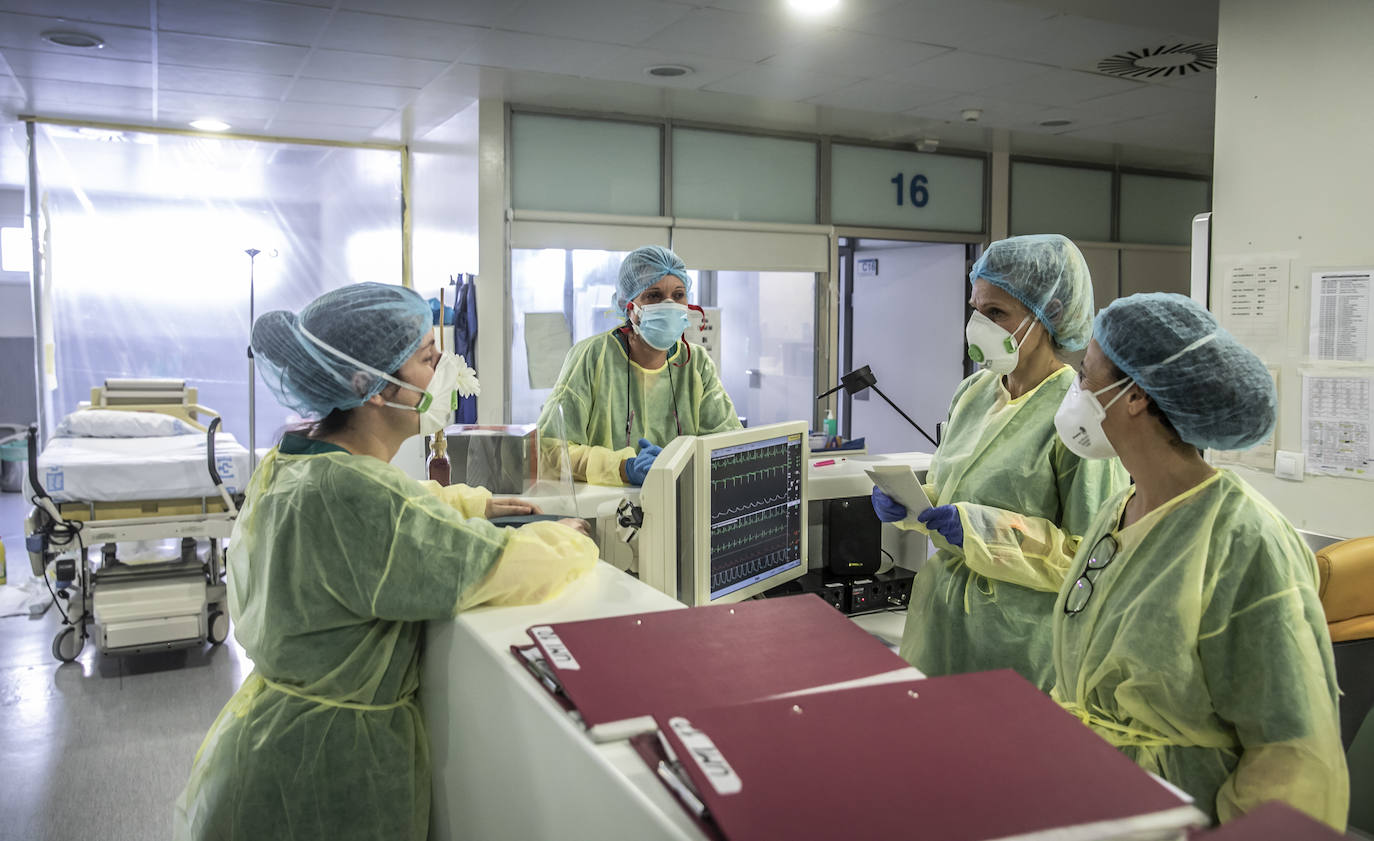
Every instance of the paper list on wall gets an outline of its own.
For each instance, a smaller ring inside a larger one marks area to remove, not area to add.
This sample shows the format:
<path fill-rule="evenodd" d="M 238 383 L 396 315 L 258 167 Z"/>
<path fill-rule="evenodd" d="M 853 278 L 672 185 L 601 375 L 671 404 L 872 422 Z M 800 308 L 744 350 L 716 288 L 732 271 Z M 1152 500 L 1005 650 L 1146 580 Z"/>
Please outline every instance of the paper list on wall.
<path fill-rule="evenodd" d="M 1374 432 L 1374 377 L 1308 376 L 1303 377 L 1303 440 L 1308 472 L 1339 476 L 1374 479 L 1374 462 L 1371 458 L 1371 437 Z"/>
<path fill-rule="evenodd" d="M 1374 346 L 1370 329 L 1371 293 L 1374 288 L 1374 269 L 1353 269 L 1331 272 L 1314 272 L 1312 278 L 1312 297 L 1310 339 L 1310 354 L 1314 359 L 1358 362 L 1374 360 Z"/>
<path fill-rule="evenodd" d="M 1269 262 L 1237 265 L 1231 267 L 1228 278 L 1225 316 L 1225 327 L 1245 344 L 1253 346 L 1269 343 L 1282 343 L 1286 335 L 1287 304 L 1288 298 L 1287 284 L 1288 262 L 1273 261 Z"/>
<path fill-rule="evenodd" d="M 1248 450 L 1240 451 L 1210 451 L 1213 464 L 1237 464 L 1268 471 L 1273 471 L 1275 465 L 1276 445 L 1279 431 L 1277 422 L 1273 431 L 1261 442 Z M 1272 366 L 1266 366 L 1275 384 L 1276 401 L 1278 405 L 1282 406 L 1282 395 L 1279 389 L 1279 368 Z"/>

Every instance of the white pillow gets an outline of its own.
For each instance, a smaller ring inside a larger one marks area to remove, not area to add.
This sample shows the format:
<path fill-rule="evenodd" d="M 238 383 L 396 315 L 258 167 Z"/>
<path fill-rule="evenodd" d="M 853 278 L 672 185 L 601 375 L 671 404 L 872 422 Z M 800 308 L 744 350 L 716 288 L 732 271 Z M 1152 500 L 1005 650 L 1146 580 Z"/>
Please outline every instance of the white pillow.
<path fill-rule="evenodd" d="M 196 434 L 202 434 L 183 420 L 162 413 L 94 409 L 75 412 L 67 416 L 57 427 L 56 437 L 129 438 L 156 437 Z"/>

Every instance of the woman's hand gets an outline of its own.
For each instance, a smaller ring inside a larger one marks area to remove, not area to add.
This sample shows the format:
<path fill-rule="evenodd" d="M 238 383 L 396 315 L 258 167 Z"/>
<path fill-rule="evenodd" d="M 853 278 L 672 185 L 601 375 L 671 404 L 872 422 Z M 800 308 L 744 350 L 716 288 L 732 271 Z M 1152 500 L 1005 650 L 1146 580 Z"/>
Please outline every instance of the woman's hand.
<path fill-rule="evenodd" d="M 539 506 L 526 500 L 515 498 L 499 498 L 493 497 L 487 500 L 484 514 L 487 519 L 502 517 L 530 515 L 538 515 L 543 513 Z"/>
<path fill-rule="evenodd" d="M 566 518 L 556 521 L 560 524 L 571 528 L 585 536 L 590 537 L 589 527 L 586 521 L 578 518 Z"/>

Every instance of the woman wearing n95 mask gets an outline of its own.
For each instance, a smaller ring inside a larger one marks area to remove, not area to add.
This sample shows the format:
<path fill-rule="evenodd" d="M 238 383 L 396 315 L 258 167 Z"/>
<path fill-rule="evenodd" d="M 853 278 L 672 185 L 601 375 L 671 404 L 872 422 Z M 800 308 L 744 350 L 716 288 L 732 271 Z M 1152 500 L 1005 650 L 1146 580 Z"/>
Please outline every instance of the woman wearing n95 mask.
<path fill-rule="evenodd" d="M 1078 385 L 1065 397 L 1055 422 L 1067 446 L 1090 458 L 1118 455 L 1135 483 L 1112 498 L 1088 527 L 1054 609 L 1055 699 L 1139 764 L 1188 792 L 1215 819 L 1227 821 L 1275 798 L 1342 829 L 1347 821 L 1349 784 L 1339 732 L 1336 682 L 1329 635 L 1318 592 L 1315 557 L 1282 514 L 1233 473 L 1208 466 L 1200 449 L 1243 450 L 1264 441 L 1275 426 L 1277 402 L 1273 380 L 1262 362 L 1223 330 L 1204 308 L 1184 296 L 1152 292 L 1118 300 L 1098 314 Z"/>
<path fill-rule="evenodd" d="M 615 306 L 627 319 L 619 328 L 581 340 L 570 350 L 538 423 L 541 440 L 567 438 L 574 479 L 600 485 L 641 485 L 657 453 L 677 435 L 701 435 L 741 428 L 733 403 L 721 383 L 713 361 L 705 351 L 693 349 L 682 337 L 688 323 L 690 280 L 684 263 L 670 249 L 645 245 L 626 256 L 620 268 Z"/>
<path fill-rule="evenodd" d="M 591 540 L 575 528 L 549 521 L 503 530 L 480 518 L 484 512 L 504 513 L 484 490 L 416 482 L 389 463 L 405 439 L 443 426 L 466 373 L 457 359 L 434 351 L 430 308 L 420 296 L 399 286 L 360 284 L 328 292 L 299 313 L 267 312 L 253 326 L 252 347 L 265 381 L 282 403 L 319 420 L 307 429 L 285 435 L 254 472 L 228 548 L 228 599 L 236 635 L 255 667 L 207 733 L 175 811 L 175 839 L 425 839 L 428 829 L 430 774 L 424 725 L 417 699 L 422 624 L 479 604 L 525 604 L 549 599 L 592 568 L 598 555 Z"/>
<path fill-rule="evenodd" d="M 1052 678 L 1051 610 L 1082 533 L 1105 500 L 1126 485 L 1126 475 L 1117 461 L 1085 461 L 1059 442 L 1052 419 L 1075 374 L 1057 355 L 1085 347 L 1091 328 L 1092 288 L 1087 266 L 1076 246 L 1060 235 L 1021 236 L 992 243 L 970 272 L 972 317 L 967 328 L 970 356 L 986 366 L 960 384 L 954 395 L 944 436 L 929 467 L 927 492 L 937 506 L 908 521 L 906 510 L 875 487 L 874 506 L 881 520 L 928 532 L 938 550 L 915 579 L 900 650 L 906 661 L 931 676 L 1010 667 L 1046 691 Z"/>

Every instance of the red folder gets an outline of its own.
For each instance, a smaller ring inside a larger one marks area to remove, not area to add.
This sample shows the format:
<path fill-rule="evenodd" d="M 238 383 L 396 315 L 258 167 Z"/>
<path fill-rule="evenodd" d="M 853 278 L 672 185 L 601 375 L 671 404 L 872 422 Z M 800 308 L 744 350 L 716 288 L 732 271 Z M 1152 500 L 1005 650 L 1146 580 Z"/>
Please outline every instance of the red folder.
<path fill-rule="evenodd" d="M 653 727 L 649 714 L 666 706 L 689 708 L 738 703 L 891 673 L 908 668 L 907 663 L 814 594 L 531 627 L 528 631 L 561 685 L 562 691 L 596 738 L 622 738 Z M 630 721 L 629 728 L 611 727 L 595 733 L 596 727 Z"/>
<path fill-rule="evenodd" d="M 1194 841 L 1344 841 L 1345 837 L 1332 828 L 1281 802 L 1273 801 L 1262 805 L 1243 816 L 1229 822 L 1214 830 L 1197 833 L 1189 837 Z"/>
<path fill-rule="evenodd" d="M 1186 828 L 1205 823 L 1205 817 L 1013 672 L 1009 670 L 869 686 L 695 710 L 685 704 L 666 704 L 654 713 L 662 744 L 680 766 L 723 837 L 734 841 L 922 838 L 955 841 L 1022 838 L 1052 832 L 1055 839 L 1111 838 L 1143 831 L 1154 837 L 1181 837 Z"/>

